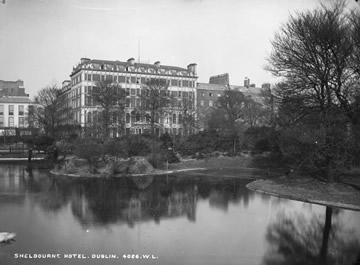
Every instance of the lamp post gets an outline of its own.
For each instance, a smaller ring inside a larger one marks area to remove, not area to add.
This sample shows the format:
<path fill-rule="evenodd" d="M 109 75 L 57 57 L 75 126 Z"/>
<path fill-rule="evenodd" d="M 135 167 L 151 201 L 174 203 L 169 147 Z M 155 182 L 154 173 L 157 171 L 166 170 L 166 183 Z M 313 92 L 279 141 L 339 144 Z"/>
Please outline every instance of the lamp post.
<path fill-rule="evenodd" d="M 169 155 L 172 150 L 172 147 L 168 147 L 167 158 L 167 171 L 169 168 Z"/>

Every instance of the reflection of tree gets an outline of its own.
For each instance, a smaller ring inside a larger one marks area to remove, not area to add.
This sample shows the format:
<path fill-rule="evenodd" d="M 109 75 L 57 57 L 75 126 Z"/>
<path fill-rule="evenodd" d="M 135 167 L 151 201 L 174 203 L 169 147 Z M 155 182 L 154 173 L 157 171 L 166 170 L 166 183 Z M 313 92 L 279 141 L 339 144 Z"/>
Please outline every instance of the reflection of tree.
<path fill-rule="evenodd" d="M 180 177 L 171 175 L 169 176 L 144 176 L 135 179 L 131 178 L 109 179 L 91 179 L 78 181 L 72 185 L 73 192 L 72 201 L 72 206 L 73 213 L 83 225 L 103 225 L 116 222 L 125 223 L 133 227 L 136 222 L 144 222 L 153 220 L 158 223 L 161 219 L 174 218 L 185 216 L 192 221 L 196 221 L 196 205 L 199 195 L 205 198 L 210 198 L 210 194 L 217 194 L 220 202 L 214 201 L 212 203 L 222 208 L 226 209 L 230 201 L 236 203 L 243 200 L 246 206 L 249 200 L 249 193 L 244 184 L 239 179 L 207 178 L 200 178 Z"/>
<path fill-rule="evenodd" d="M 69 201 L 71 194 L 71 190 L 67 187 L 71 186 L 71 180 L 66 179 L 60 180 L 62 179 L 48 177 L 44 177 L 36 180 L 30 178 L 29 185 L 30 190 L 35 190 L 38 192 L 42 191 L 39 196 L 35 196 L 33 199 L 39 206 L 48 211 L 58 211 L 62 209 Z"/>
<path fill-rule="evenodd" d="M 357 252 L 360 248 L 360 242 L 352 235 L 350 230 L 344 230 L 341 224 L 334 221 L 332 208 L 327 207 L 324 224 L 317 215 L 308 221 L 303 215 L 298 215 L 292 218 L 290 217 L 280 216 L 277 222 L 270 225 L 267 230 L 266 238 L 269 244 L 269 248 L 263 259 L 263 264 L 268 265 L 301 265 L 305 264 L 310 265 L 334 265 L 332 264 L 343 265 L 352 264 L 355 260 Z"/>
<path fill-rule="evenodd" d="M 210 206 L 226 210 L 229 204 L 243 202 L 246 207 L 251 194 L 245 187 L 246 182 L 238 179 L 214 177 L 178 176 L 171 175 L 167 176 L 147 176 L 123 178 L 100 178 L 82 179 L 50 176 L 38 170 L 34 170 L 30 178 L 29 169 L 23 171 L 21 166 L 20 170 L 15 169 L 17 177 L 21 176 L 20 180 L 9 186 L 2 185 L 0 191 L 7 192 L 36 193 L 36 196 L 30 196 L 31 201 L 47 212 L 57 212 L 69 204 L 74 216 L 83 226 L 96 225 L 105 225 L 113 223 L 123 223 L 133 226 L 137 222 L 143 222 L 154 221 L 158 223 L 163 219 L 176 218 L 185 216 L 191 221 L 196 221 L 196 206 L 199 198 L 210 200 Z M 9 178 L 14 179 L 15 177 L 9 173 Z"/>
<path fill-rule="evenodd" d="M 202 178 L 198 183 L 199 193 L 202 198 L 209 198 L 210 204 L 213 207 L 225 210 L 227 210 L 229 203 L 239 203 L 242 201 L 245 207 L 247 207 L 249 203 L 251 192 L 246 188 L 247 180 L 236 179 L 230 178 Z"/>

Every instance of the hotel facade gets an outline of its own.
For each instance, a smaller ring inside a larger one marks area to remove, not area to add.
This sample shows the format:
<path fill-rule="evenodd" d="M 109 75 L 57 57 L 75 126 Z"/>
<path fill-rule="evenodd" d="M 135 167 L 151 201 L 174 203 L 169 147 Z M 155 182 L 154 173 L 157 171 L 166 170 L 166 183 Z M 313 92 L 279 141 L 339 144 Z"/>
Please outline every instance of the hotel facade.
<path fill-rule="evenodd" d="M 62 108 L 68 110 L 62 113 L 61 124 L 76 125 L 80 127 L 83 134 L 94 126 L 101 109 L 94 101 L 92 92 L 99 82 L 104 81 L 109 81 L 118 85 L 126 91 L 126 102 L 123 120 L 124 122 L 124 128 L 120 129 L 115 125 L 111 130 L 110 137 L 117 137 L 124 134 L 141 134 L 149 132 L 150 126 L 149 121 L 142 117 L 135 116 L 134 111 L 141 103 L 142 90 L 146 88 L 146 84 L 150 79 L 160 80 L 165 83 L 171 102 L 165 114 L 157 118 L 156 125 L 156 134 L 169 133 L 177 135 L 181 135 L 190 133 L 196 129 L 191 126 L 184 126 L 184 115 L 196 115 L 196 105 L 197 65 L 193 63 L 184 68 L 175 66 L 169 66 L 161 65 L 159 61 L 153 64 L 137 63 L 133 57 L 125 61 L 118 61 L 98 60 L 86 58 L 82 58 L 77 66 L 73 68 L 70 77 L 71 79 L 63 82 L 61 94 L 62 100 L 61 99 Z"/>

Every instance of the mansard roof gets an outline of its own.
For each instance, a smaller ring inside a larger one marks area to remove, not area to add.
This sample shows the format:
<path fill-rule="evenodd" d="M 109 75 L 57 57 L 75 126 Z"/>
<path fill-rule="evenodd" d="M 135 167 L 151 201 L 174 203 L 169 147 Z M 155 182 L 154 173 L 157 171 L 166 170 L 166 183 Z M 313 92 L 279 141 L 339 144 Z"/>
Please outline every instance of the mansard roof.
<path fill-rule="evenodd" d="M 115 60 L 116 61 L 110 60 L 90 59 L 86 58 L 82 58 L 80 63 L 75 67 L 74 67 L 72 72 L 70 76 L 74 75 L 76 73 L 81 69 L 94 69 L 94 65 L 97 66 L 104 66 L 104 69 L 100 69 L 98 70 L 118 71 L 126 68 L 127 67 L 133 67 L 136 69 L 142 68 L 147 69 L 158 69 L 167 71 L 171 71 L 171 70 L 179 72 L 184 72 L 188 73 L 190 71 L 186 68 L 175 66 L 161 65 L 158 60 L 155 64 L 141 63 L 136 63 L 133 58 L 129 59 L 127 62 Z"/>
<path fill-rule="evenodd" d="M 0 97 L 0 103 L 9 103 L 20 104 L 22 103 L 27 104 L 31 104 L 32 102 L 28 97 L 24 97 L 10 96 L 2 96 L 4 97 Z"/>

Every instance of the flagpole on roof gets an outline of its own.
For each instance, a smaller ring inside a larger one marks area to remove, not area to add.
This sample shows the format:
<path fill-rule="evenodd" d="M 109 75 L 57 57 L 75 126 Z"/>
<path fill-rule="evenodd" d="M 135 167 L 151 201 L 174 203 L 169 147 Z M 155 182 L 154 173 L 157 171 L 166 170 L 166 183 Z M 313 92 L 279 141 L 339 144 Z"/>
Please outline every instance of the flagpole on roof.
<path fill-rule="evenodd" d="M 138 63 L 140 63 L 140 37 L 138 37 Z"/>

